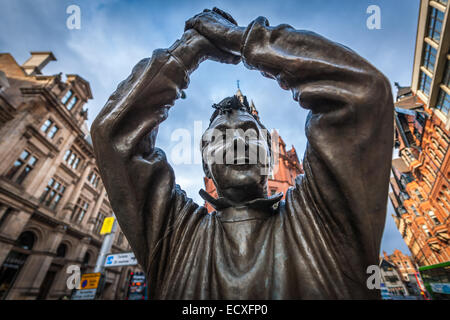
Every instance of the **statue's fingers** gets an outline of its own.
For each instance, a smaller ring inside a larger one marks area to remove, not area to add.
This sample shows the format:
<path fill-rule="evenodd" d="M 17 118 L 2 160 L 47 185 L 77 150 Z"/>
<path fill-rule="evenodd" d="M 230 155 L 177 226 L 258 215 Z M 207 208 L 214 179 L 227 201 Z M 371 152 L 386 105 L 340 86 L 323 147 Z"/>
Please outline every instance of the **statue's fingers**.
<path fill-rule="evenodd" d="M 213 11 L 217 13 L 232 23 L 236 25 L 238 25 L 236 21 L 231 15 L 224 11 L 214 6 Z"/>
<path fill-rule="evenodd" d="M 189 19 L 185 22 L 185 26 L 184 31 L 186 31 L 190 29 L 194 29 L 195 24 L 196 20 L 196 18 L 194 17 Z"/>
<path fill-rule="evenodd" d="M 211 54 L 210 60 L 228 64 L 237 64 L 241 61 L 241 57 L 236 55 L 231 54 L 218 49 L 217 49 L 215 53 L 212 56 Z"/>

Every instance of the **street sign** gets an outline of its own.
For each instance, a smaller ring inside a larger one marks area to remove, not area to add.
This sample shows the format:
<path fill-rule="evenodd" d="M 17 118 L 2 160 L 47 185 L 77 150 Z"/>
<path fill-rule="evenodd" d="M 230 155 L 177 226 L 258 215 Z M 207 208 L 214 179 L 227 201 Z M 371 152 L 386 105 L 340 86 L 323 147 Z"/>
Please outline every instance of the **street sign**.
<path fill-rule="evenodd" d="M 111 233 L 114 223 L 115 218 L 113 217 L 106 217 L 103 222 L 102 227 L 100 233 L 100 235 L 102 235 L 106 234 Z"/>
<path fill-rule="evenodd" d="M 137 261 L 133 252 L 127 252 L 129 253 L 125 253 L 111 254 L 106 257 L 105 264 L 104 266 L 107 267 L 124 266 L 137 265 Z"/>
<path fill-rule="evenodd" d="M 76 290 L 72 296 L 72 300 L 93 300 L 95 297 L 97 289 L 87 289 L 85 290 Z"/>
<path fill-rule="evenodd" d="M 98 286 L 101 274 L 102 273 L 89 273 L 81 275 L 80 286 L 81 291 L 89 289 L 96 289 Z"/>
<path fill-rule="evenodd" d="M 430 285 L 432 289 L 433 292 L 445 294 L 450 294 L 450 283 L 430 283 Z"/>

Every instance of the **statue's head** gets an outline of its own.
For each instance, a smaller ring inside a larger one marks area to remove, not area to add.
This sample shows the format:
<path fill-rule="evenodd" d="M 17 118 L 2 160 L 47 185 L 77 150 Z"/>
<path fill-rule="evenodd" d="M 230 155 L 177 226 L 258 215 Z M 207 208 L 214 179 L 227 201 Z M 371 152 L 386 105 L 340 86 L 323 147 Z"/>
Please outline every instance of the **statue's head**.
<path fill-rule="evenodd" d="M 237 96 L 224 98 L 219 104 L 212 105 L 215 110 L 211 117 L 209 126 L 203 135 L 201 145 L 203 168 L 206 176 L 212 179 L 217 189 L 218 194 L 236 202 L 242 202 L 266 195 L 267 180 L 271 164 L 271 139 L 270 134 L 251 110 L 245 97 L 242 103 Z"/>

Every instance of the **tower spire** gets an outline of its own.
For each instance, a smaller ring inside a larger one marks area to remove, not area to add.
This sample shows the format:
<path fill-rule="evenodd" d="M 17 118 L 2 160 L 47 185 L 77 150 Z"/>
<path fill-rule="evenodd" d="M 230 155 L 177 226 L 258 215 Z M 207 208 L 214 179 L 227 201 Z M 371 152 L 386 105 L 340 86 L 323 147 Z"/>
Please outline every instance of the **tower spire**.
<path fill-rule="evenodd" d="M 240 88 L 240 80 L 237 80 L 237 91 L 235 95 L 236 96 L 237 96 L 241 103 L 244 103 L 244 96 L 241 91 Z"/>

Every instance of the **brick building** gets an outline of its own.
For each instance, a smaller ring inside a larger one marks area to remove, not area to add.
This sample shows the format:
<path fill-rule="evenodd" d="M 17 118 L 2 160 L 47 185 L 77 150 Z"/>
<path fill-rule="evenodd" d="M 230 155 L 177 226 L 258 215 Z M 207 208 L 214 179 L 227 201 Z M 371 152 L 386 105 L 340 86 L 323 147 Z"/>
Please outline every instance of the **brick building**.
<path fill-rule="evenodd" d="M 450 192 L 449 187 L 450 169 L 448 148 L 450 141 L 449 133 L 450 125 L 450 30 L 448 1 L 437 1 L 421 0 L 411 87 L 401 87 L 397 83 L 398 91 L 395 107 L 396 144 L 399 158 L 393 160 L 390 198 L 395 210 L 394 219 L 399 230 L 410 250 L 415 261 L 420 266 L 431 265 L 450 260 Z"/>
<path fill-rule="evenodd" d="M 403 281 L 410 281 L 411 276 L 418 272 L 413 261 L 411 257 L 403 253 L 399 249 L 395 249 L 393 253 L 389 255 L 383 250 L 383 258 L 387 261 L 391 263 L 396 266 Z"/>
<path fill-rule="evenodd" d="M 62 74 L 43 75 L 42 70 L 48 62 L 56 60 L 51 52 L 32 52 L 30 58 L 20 66 L 9 53 L 0 53 L 0 299 L 56 299 L 71 293 L 65 284 L 68 276 L 66 270 L 69 265 L 79 265 L 83 273 L 93 271 L 102 242 L 99 230 L 105 217 L 113 214 L 97 169 L 86 123 L 88 111 L 82 108 L 92 95 L 89 83 L 77 74 L 68 74 L 63 82 Z M 108 268 L 103 299 L 120 299 L 124 297 L 129 275 L 135 267 Z M 113 247 L 113 252 L 130 251 L 129 246 L 123 233 L 118 230 Z"/>
<path fill-rule="evenodd" d="M 299 160 L 294 146 L 292 146 L 290 150 L 286 150 L 286 144 L 276 130 L 271 131 L 272 149 L 272 156 L 274 159 L 273 171 L 268 180 L 268 193 L 270 196 L 279 192 L 283 192 L 285 197 L 287 189 L 295 184 L 295 178 L 300 174 L 304 173 L 302 164 Z M 204 176 L 205 190 L 214 197 L 218 197 L 216 189 L 212 180 Z M 250 106 L 250 107 L 254 115 L 259 118 L 258 112 L 252 100 Z M 246 98 L 238 88 L 236 95 L 240 100 L 243 103 Z M 214 210 L 209 203 L 205 202 L 205 205 L 209 212 Z"/>

